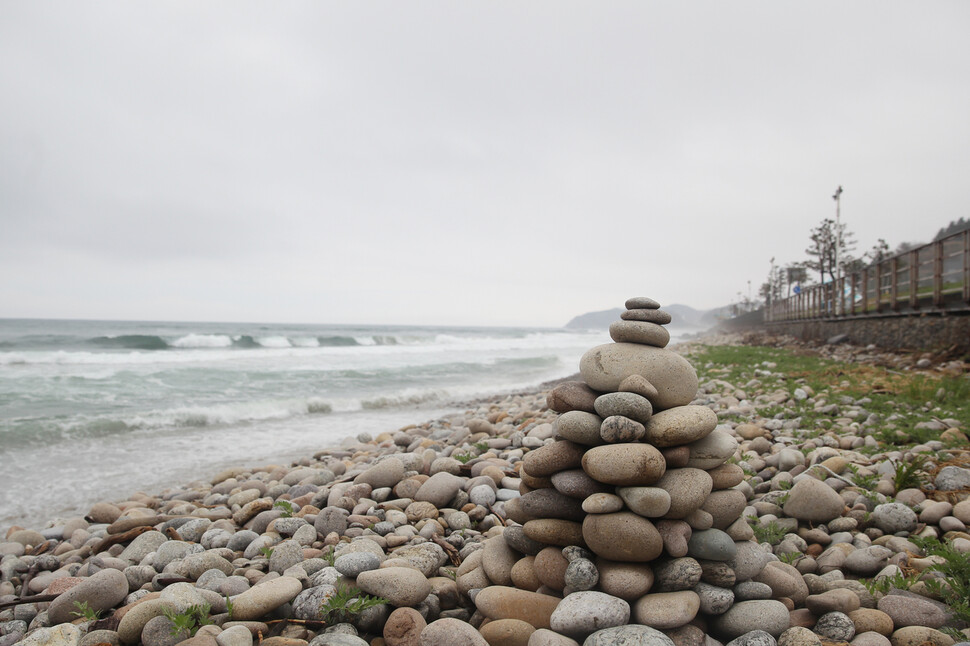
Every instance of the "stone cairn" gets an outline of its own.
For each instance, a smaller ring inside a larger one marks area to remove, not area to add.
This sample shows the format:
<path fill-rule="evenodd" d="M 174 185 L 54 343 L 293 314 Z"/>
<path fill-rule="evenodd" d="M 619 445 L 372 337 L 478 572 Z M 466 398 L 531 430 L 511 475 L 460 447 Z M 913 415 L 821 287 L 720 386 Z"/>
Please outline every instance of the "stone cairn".
<path fill-rule="evenodd" d="M 665 349 L 670 337 L 664 326 L 672 320 L 656 301 L 643 297 L 626 300 L 627 310 L 609 327 L 613 342 L 590 349 L 579 365 L 583 380 L 563 383 L 549 393 L 548 406 L 560 415 L 554 424 L 556 441 L 527 453 L 521 468 L 521 496 L 504 504 L 510 524 L 501 537 L 487 541 L 482 564 L 491 584 L 478 591 L 474 603 L 487 617 L 514 617 L 577 639 L 597 630 L 631 623 L 662 630 L 677 643 L 700 643 L 707 632 L 731 639 L 756 628 L 777 636 L 789 626 L 788 607 L 773 599 L 769 586 L 753 581 L 767 562 L 742 514 L 747 498 L 737 487 L 744 479 L 741 467 L 727 462 L 738 446 L 732 435 L 719 429 L 717 415 L 709 407 L 691 404 L 699 387 L 695 371 L 682 356 Z M 507 571 L 493 564 L 515 562 Z"/>

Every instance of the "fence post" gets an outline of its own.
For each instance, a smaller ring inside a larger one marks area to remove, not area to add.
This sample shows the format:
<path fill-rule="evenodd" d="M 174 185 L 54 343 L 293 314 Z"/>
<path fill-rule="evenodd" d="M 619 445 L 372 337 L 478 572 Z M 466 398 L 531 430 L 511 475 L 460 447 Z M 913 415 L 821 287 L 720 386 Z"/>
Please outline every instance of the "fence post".
<path fill-rule="evenodd" d="M 919 297 L 918 293 L 919 279 L 919 256 L 918 251 L 914 250 L 909 252 L 910 260 L 910 306 L 914 309 L 919 309 Z"/>
<path fill-rule="evenodd" d="M 898 298 L 898 257 L 894 256 L 891 261 L 890 268 L 890 277 L 891 281 L 890 290 L 890 300 L 892 311 L 898 311 L 899 309 L 897 300 Z"/>
<path fill-rule="evenodd" d="M 970 229 L 963 231 L 963 294 L 965 302 L 970 303 Z"/>
<path fill-rule="evenodd" d="M 933 297 L 933 303 L 935 307 L 943 307 L 943 296 L 942 291 L 943 281 L 942 277 L 943 271 L 943 241 L 937 241 L 933 243 L 934 255 Z"/>

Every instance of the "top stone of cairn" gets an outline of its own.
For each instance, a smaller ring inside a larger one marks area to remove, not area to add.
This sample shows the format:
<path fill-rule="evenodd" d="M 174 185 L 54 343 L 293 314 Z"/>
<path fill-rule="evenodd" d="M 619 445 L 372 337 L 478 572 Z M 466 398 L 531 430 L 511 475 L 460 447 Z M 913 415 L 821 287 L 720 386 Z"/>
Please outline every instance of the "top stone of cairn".
<path fill-rule="evenodd" d="M 648 297 L 634 297 L 626 300 L 625 305 L 626 309 L 660 309 L 660 303 Z"/>

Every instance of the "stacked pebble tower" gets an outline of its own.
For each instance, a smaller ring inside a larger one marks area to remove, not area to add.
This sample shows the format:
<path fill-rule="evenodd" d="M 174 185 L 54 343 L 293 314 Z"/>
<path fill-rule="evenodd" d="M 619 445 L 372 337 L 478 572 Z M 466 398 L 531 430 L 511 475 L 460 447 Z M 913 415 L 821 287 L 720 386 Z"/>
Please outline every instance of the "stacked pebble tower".
<path fill-rule="evenodd" d="M 564 382 L 549 393 L 548 406 L 560 414 L 554 425 L 556 440 L 526 454 L 521 467 L 521 496 L 505 503 L 506 514 L 515 524 L 504 529 L 504 546 L 486 545 L 486 550 L 506 548 L 522 555 L 508 573 L 489 578 L 494 585 L 483 589 L 479 609 L 493 607 L 500 595 L 508 605 L 550 608 L 549 627 L 558 633 L 580 638 L 593 630 L 630 623 L 643 624 L 670 634 L 709 632 L 735 638 L 729 610 L 758 599 L 766 630 L 776 636 L 789 626 L 788 610 L 781 602 L 772 601 L 769 586 L 752 581 L 767 562 L 742 514 L 747 497 L 735 487 L 743 481 L 742 468 L 726 462 L 738 449 L 734 437 L 718 428 L 717 414 L 705 406 L 691 405 L 699 386 L 695 371 L 682 356 L 665 349 L 670 337 L 664 326 L 672 320 L 656 301 L 643 297 L 629 299 L 620 319 L 609 327 L 613 342 L 590 349 L 579 365 L 584 382 Z M 523 618 L 536 623 L 535 611 Z"/>

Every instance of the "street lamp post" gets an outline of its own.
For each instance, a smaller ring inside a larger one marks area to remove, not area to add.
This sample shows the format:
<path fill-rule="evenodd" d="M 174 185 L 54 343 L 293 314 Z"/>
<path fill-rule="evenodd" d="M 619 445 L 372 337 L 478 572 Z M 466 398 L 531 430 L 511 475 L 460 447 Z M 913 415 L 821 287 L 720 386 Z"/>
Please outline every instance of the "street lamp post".
<path fill-rule="evenodd" d="M 842 185 L 839 185 L 833 197 L 836 203 L 836 214 L 835 241 L 835 256 L 834 260 L 835 264 L 835 283 L 833 293 L 838 290 L 838 295 L 836 303 L 836 315 L 842 315 L 842 296 L 840 255 L 841 251 L 840 210 L 840 197 L 843 191 Z"/>

